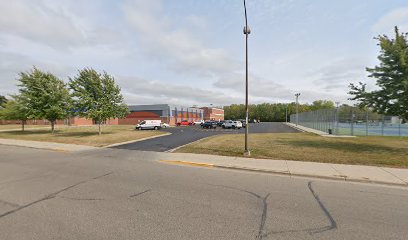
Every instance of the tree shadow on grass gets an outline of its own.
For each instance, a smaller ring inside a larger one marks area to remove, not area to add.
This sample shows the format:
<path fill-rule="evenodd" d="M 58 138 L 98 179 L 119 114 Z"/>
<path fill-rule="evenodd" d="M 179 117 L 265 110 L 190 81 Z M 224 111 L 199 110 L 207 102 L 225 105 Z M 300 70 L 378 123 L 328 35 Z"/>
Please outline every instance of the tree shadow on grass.
<path fill-rule="evenodd" d="M 61 138 L 62 137 L 83 137 L 98 136 L 98 131 L 94 131 L 74 132 L 65 132 L 62 130 L 55 130 L 53 135 L 51 137 Z M 11 134 L 18 136 L 42 135 L 45 135 L 52 134 L 50 130 L 28 130 L 24 131 L 11 131 L 4 134 Z M 113 134 L 115 133 L 111 131 L 107 131 L 102 133 L 101 137 L 102 136 L 104 136 Z"/>
<path fill-rule="evenodd" d="M 295 147 L 304 147 L 322 149 L 329 149 L 343 151 L 358 153 L 385 153 L 408 154 L 408 149 L 404 148 L 384 146 L 376 144 L 357 143 L 351 142 L 331 142 L 327 141 L 305 140 L 288 140 L 284 141 L 276 141 L 279 143 L 285 145 L 289 145 Z"/>

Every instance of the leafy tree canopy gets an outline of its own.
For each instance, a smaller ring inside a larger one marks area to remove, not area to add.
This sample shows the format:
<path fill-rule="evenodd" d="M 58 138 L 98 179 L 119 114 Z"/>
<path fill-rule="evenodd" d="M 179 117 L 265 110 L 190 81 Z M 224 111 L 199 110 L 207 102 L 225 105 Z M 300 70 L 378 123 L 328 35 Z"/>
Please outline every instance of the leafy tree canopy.
<path fill-rule="evenodd" d="M 5 96 L 0 95 L 0 107 L 4 107 L 4 104 L 7 103 L 8 100 L 7 99 Z"/>
<path fill-rule="evenodd" d="M 123 98 L 120 87 L 115 82 L 114 78 L 105 72 L 101 74 L 90 68 L 86 68 L 79 71 L 78 76 L 71 79 L 69 85 L 72 92 L 74 103 L 74 108 L 73 108 L 77 115 L 91 119 L 92 119 L 99 124 L 99 134 L 101 134 L 100 125 L 106 120 L 114 118 L 123 118 L 128 111 L 127 107 L 123 102 Z"/>
<path fill-rule="evenodd" d="M 20 89 L 20 99 L 28 109 L 27 110 L 28 118 L 45 119 L 51 122 L 52 131 L 54 131 L 55 120 L 68 118 L 71 100 L 68 90 L 65 83 L 52 74 L 47 72 L 43 72 L 35 67 L 31 71 L 20 73 L 19 83 Z"/>
<path fill-rule="evenodd" d="M 350 100 L 357 100 L 360 107 L 370 107 L 375 111 L 382 114 L 395 115 L 408 119 L 408 48 L 407 33 L 400 33 L 398 28 L 395 26 L 395 38 L 393 39 L 385 35 L 381 35 L 375 38 L 379 41 L 379 45 L 381 49 L 378 58 L 381 63 L 373 68 L 367 68 L 366 70 L 370 73 L 369 78 L 375 78 L 378 89 L 370 92 L 366 88 L 366 84 L 361 82 L 358 84 L 350 84 L 350 94 L 354 96 Z"/>
<path fill-rule="evenodd" d="M 20 120 L 21 122 L 23 132 L 24 130 L 24 126 L 26 122 L 29 118 L 27 105 L 22 101 L 20 96 L 13 96 L 13 99 L 6 102 L 4 106 L 5 107 L 0 110 L 0 116 L 2 119 L 11 120 Z"/>

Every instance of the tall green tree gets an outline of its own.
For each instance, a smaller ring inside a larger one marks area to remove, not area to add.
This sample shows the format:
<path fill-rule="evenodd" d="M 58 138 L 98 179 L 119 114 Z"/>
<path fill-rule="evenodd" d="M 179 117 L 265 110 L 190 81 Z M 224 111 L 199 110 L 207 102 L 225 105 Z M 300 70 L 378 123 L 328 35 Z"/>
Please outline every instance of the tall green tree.
<path fill-rule="evenodd" d="M 379 90 L 367 91 L 366 84 L 359 82 L 359 84 L 350 84 L 351 91 L 348 93 L 354 96 L 350 100 L 357 100 L 360 107 L 368 107 L 379 113 L 383 114 L 396 115 L 406 119 L 408 119 L 408 42 L 406 33 L 400 33 L 398 28 L 395 26 L 395 38 L 390 38 L 385 35 L 381 35 L 376 38 L 379 42 L 379 45 L 381 49 L 378 59 L 381 63 L 373 68 L 365 68 L 370 73 L 369 77 L 374 78 Z"/>
<path fill-rule="evenodd" d="M 54 127 L 57 119 L 58 120 L 67 118 L 69 113 L 71 100 L 68 90 L 65 83 L 52 74 L 47 72 L 43 72 L 35 67 L 30 71 L 20 73 L 19 83 L 21 100 L 27 108 L 28 118 L 45 119 L 51 123 L 51 130 L 54 134 Z"/>
<path fill-rule="evenodd" d="M 101 133 L 101 124 L 105 122 L 106 120 L 114 118 L 123 118 L 128 111 L 127 107 L 123 102 L 123 98 L 120 87 L 115 82 L 114 78 L 105 72 L 101 74 L 90 68 L 86 68 L 79 71 L 78 75 L 70 80 L 69 86 L 72 91 L 75 112 L 80 116 L 91 119 L 98 124 L 99 130 L 99 136 Z"/>
<path fill-rule="evenodd" d="M 3 107 L 4 107 L 4 106 L 7 102 L 8 101 L 6 97 L 1 95 L 0 96 L 0 108 Z"/>
<path fill-rule="evenodd" d="M 313 112 L 315 110 L 326 109 L 335 108 L 334 102 L 333 101 L 323 100 L 317 100 L 315 101 L 314 101 L 310 107 L 310 108 Z"/>
<path fill-rule="evenodd" d="M 4 104 L 4 108 L 0 109 L 0 116 L 2 119 L 11 120 L 17 120 L 21 121 L 22 132 L 23 130 L 24 132 L 26 121 L 29 119 L 28 108 L 24 101 L 21 100 L 21 97 L 17 96 L 13 96 L 13 99 L 8 101 Z"/>

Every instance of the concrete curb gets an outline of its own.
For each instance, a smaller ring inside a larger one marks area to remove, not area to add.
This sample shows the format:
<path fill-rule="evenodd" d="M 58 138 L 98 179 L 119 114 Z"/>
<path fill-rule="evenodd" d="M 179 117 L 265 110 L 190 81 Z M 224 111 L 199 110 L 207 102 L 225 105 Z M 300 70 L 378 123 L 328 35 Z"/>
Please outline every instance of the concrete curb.
<path fill-rule="evenodd" d="M 236 166 L 230 166 L 214 164 L 202 162 L 178 161 L 162 160 L 158 162 L 170 164 L 179 165 L 188 165 L 198 167 L 207 167 L 225 169 L 245 171 L 273 174 L 289 176 L 300 177 L 309 177 L 321 179 L 333 180 L 349 182 L 363 183 L 376 184 L 392 186 L 408 187 L 408 183 L 395 183 L 382 181 L 370 180 L 359 179 L 349 178 L 346 176 L 325 176 L 309 174 L 293 173 L 286 171 L 280 171 L 264 169 L 252 168 Z"/>
<path fill-rule="evenodd" d="M 202 138 L 198 140 L 185 144 L 169 150 L 168 150 L 164 152 L 171 153 L 172 153 L 178 150 L 179 149 L 180 149 L 191 144 L 197 143 L 203 140 L 209 138 L 207 137 L 203 138 Z M 209 137 L 211 137 L 210 135 Z"/>
<path fill-rule="evenodd" d="M 119 143 L 111 144 L 112 145 L 103 146 L 103 148 L 108 148 L 122 145 L 138 142 L 147 140 L 161 137 L 170 135 L 173 133 L 167 133 L 163 134 L 155 136 L 148 137 L 135 140 L 128 141 Z"/>
<path fill-rule="evenodd" d="M 301 132 L 307 132 L 303 129 L 299 128 L 295 125 L 288 123 L 284 123 L 285 125 L 290 127 Z"/>

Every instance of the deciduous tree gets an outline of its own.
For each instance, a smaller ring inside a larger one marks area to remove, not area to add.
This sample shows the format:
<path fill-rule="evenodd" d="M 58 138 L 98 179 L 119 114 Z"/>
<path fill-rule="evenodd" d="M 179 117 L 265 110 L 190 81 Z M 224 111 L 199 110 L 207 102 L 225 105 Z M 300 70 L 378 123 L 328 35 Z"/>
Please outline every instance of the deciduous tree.
<path fill-rule="evenodd" d="M 99 130 L 99 136 L 101 133 L 101 124 L 109 119 L 116 118 L 123 118 L 128 110 L 127 106 L 123 103 L 123 98 L 120 87 L 115 82 L 114 78 L 105 72 L 101 74 L 90 68 L 86 68 L 79 71 L 78 75 L 70 80 L 69 86 L 72 91 L 72 94 L 74 102 L 74 108 L 73 108 L 78 115 L 92 120 L 98 124 Z"/>
<path fill-rule="evenodd" d="M 360 107 L 368 107 L 379 113 L 399 116 L 408 120 L 408 48 L 407 33 L 400 33 L 398 28 L 395 26 L 395 38 L 393 39 L 385 35 L 381 35 L 376 38 L 379 42 L 379 45 L 381 49 L 378 58 L 381 63 L 373 68 L 367 68 L 366 70 L 370 73 L 369 77 L 375 79 L 379 90 L 368 91 L 365 83 L 360 82 L 359 84 L 350 84 L 351 89 L 349 93 L 354 96 L 350 100 L 357 100 Z"/>
<path fill-rule="evenodd" d="M 27 110 L 28 118 L 45 119 L 51 123 L 51 128 L 53 134 L 54 132 L 54 127 L 57 120 L 66 118 L 69 114 L 71 99 L 65 83 L 52 74 L 47 72 L 43 72 L 35 67 L 30 71 L 20 73 L 19 83 L 20 98 Z"/>

